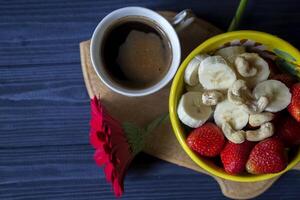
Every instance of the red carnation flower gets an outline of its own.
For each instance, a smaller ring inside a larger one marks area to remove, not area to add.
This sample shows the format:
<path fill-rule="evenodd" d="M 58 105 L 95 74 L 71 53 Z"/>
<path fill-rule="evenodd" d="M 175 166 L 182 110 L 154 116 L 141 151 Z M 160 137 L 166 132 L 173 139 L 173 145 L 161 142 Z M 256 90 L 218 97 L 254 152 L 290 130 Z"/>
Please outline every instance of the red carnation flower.
<path fill-rule="evenodd" d="M 146 129 L 139 128 L 132 124 L 128 123 L 124 123 L 123 126 L 115 119 L 111 116 L 109 114 L 99 100 L 95 97 L 91 101 L 91 110 L 90 133 L 90 142 L 95 149 L 94 159 L 98 166 L 104 167 L 104 171 L 107 181 L 111 183 L 116 197 L 120 197 L 123 193 L 124 189 L 123 181 L 128 167 L 135 155 L 142 150 L 145 136 L 166 119 L 165 115 L 159 118 L 148 125 Z"/>
<path fill-rule="evenodd" d="M 128 142 L 121 125 L 118 121 L 111 117 L 102 105 L 100 101 L 95 97 L 91 102 L 91 120 L 90 124 L 91 128 L 90 133 L 90 141 L 93 146 L 96 150 L 94 156 L 94 158 L 97 164 L 104 167 L 104 171 L 107 181 L 112 183 L 113 189 L 117 197 L 121 196 L 123 192 L 123 183 L 125 172 L 127 169 L 134 156 L 132 152 Z"/>

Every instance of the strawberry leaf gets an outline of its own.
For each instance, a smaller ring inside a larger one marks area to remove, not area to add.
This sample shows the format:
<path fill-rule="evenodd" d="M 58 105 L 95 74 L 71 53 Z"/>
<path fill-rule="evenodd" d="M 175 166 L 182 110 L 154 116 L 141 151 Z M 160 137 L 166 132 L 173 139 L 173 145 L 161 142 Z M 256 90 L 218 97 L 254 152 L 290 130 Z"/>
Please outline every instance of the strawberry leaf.
<path fill-rule="evenodd" d="M 284 70 L 292 75 L 296 76 L 299 80 L 300 78 L 300 67 L 297 65 L 280 58 L 279 58 L 277 59 L 276 60 L 276 64 Z"/>
<path fill-rule="evenodd" d="M 295 62 L 296 60 L 292 55 L 287 52 L 281 50 L 276 48 L 273 49 L 273 50 L 275 54 L 281 58 L 286 60 L 290 62 Z"/>

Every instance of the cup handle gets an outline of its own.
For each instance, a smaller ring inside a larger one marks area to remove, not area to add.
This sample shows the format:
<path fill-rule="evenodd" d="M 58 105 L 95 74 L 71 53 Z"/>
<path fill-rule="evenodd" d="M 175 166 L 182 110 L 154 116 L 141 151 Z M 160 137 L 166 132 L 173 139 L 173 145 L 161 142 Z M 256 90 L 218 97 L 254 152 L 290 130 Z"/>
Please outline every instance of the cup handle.
<path fill-rule="evenodd" d="M 176 31 L 178 33 L 179 33 L 191 24 L 195 19 L 196 18 L 194 14 L 191 9 L 185 9 L 177 14 L 177 15 L 172 18 L 170 22 Z"/>

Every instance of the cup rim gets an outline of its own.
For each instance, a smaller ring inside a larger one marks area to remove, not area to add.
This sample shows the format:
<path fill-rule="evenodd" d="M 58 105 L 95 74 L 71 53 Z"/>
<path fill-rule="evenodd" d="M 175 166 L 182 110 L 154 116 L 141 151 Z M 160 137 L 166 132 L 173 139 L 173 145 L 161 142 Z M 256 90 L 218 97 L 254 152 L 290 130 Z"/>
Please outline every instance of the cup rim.
<path fill-rule="evenodd" d="M 255 31 L 247 30 L 241 31 L 236 31 L 220 34 L 209 39 L 204 42 L 194 49 L 186 58 L 182 63 L 179 68 L 173 80 L 170 93 L 169 100 L 169 107 L 170 119 L 173 130 L 175 135 L 181 146 L 190 158 L 199 166 L 206 171 L 215 176 L 228 180 L 240 182 L 254 182 L 266 180 L 276 177 L 286 172 L 291 169 L 300 162 L 300 146 L 297 154 L 293 160 L 289 162 L 286 168 L 282 171 L 277 173 L 245 176 L 241 175 L 232 175 L 211 166 L 201 157 L 200 157 L 188 147 L 185 141 L 185 134 L 180 126 L 182 126 L 178 118 L 177 113 L 177 106 L 176 101 L 178 93 L 178 89 L 183 83 L 183 77 L 184 71 L 187 66 L 189 62 L 196 54 L 201 53 L 201 51 L 223 39 L 231 39 L 239 36 L 248 37 L 268 39 L 280 43 L 285 46 L 291 52 L 295 55 L 298 61 L 300 60 L 300 53 L 297 49 L 287 42 L 277 37 L 267 33 Z"/>
<path fill-rule="evenodd" d="M 103 83 L 109 88 L 115 92 L 123 95 L 132 97 L 145 96 L 157 92 L 165 86 L 171 81 L 175 74 L 180 64 L 181 58 L 181 48 L 179 39 L 177 34 L 175 30 L 171 24 L 162 16 L 158 13 L 152 10 L 142 7 L 137 7 L 126 7 L 115 10 L 110 13 L 103 18 L 99 23 L 95 29 L 92 36 L 90 48 L 90 53 L 92 65 L 98 76 Z M 169 68 L 167 72 L 162 79 L 153 85 L 149 87 L 141 89 L 131 89 L 127 88 L 115 83 L 110 80 L 108 75 L 104 72 L 103 66 L 101 66 L 101 61 L 97 62 L 99 55 L 94 55 L 101 50 L 97 50 L 101 44 L 105 30 L 113 23 L 110 23 L 119 19 L 128 16 L 141 16 L 149 19 L 156 22 L 164 32 L 168 38 L 170 42 L 172 50 L 172 60 Z M 141 13 L 139 14 L 127 14 L 129 13 Z M 97 43 L 100 41 L 100 44 Z"/>

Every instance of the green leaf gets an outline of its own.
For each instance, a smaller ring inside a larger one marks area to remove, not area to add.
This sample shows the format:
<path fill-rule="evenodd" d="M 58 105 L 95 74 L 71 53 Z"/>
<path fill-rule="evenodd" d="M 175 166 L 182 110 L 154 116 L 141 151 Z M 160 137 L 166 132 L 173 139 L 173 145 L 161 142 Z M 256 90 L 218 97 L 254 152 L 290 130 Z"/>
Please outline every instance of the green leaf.
<path fill-rule="evenodd" d="M 157 118 L 151 122 L 145 127 L 147 128 L 141 128 L 139 127 L 135 124 L 127 122 L 124 122 L 122 125 L 124 131 L 127 137 L 128 142 L 132 150 L 135 155 L 142 151 L 144 147 L 145 139 L 145 137 L 155 129 L 167 120 L 169 116 L 168 114 L 165 114 Z"/>
<path fill-rule="evenodd" d="M 282 58 L 290 62 L 295 62 L 296 60 L 293 56 L 286 52 L 276 48 L 273 49 L 273 50 L 275 54 L 281 58 Z"/>
<path fill-rule="evenodd" d="M 169 116 L 168 112 L 167 114 L 163 114 L 163 115 L 157 118 L 148 124 L 146 128 L 146 132 L 147 134 L 151 132 L 156 128 L 162 124 L 166 122 L 166 121 L 169 117 Z"/>
<path fill-rule="evenodd" d="M 240 23 L 242 17 L 246 8 L 248 1 L 249 0 L 241 0 L 238 7 L 234 17 L 231 22 L 229 27 L 227 31 L 228 32 L 232 31 L 237 30 Z"/>
<path fill-rule="evenodd" d="M 284 70 L 292 75 L 296 76 L 299 80 L 300 78 L 300 67 L 283 59 L 279 58 L 277 59 L 276 60 L 276 64 L 281 67 L 280 68 Z"/>
<path fill-rule="evenodd" d="M 145 130 L 132 123 L 126 122 L 122 124 L 122 126 L 126 135 L 131 148 L 134 154 L 135 155 L 142 151 L 144 146 L 144 140 Z"/>

